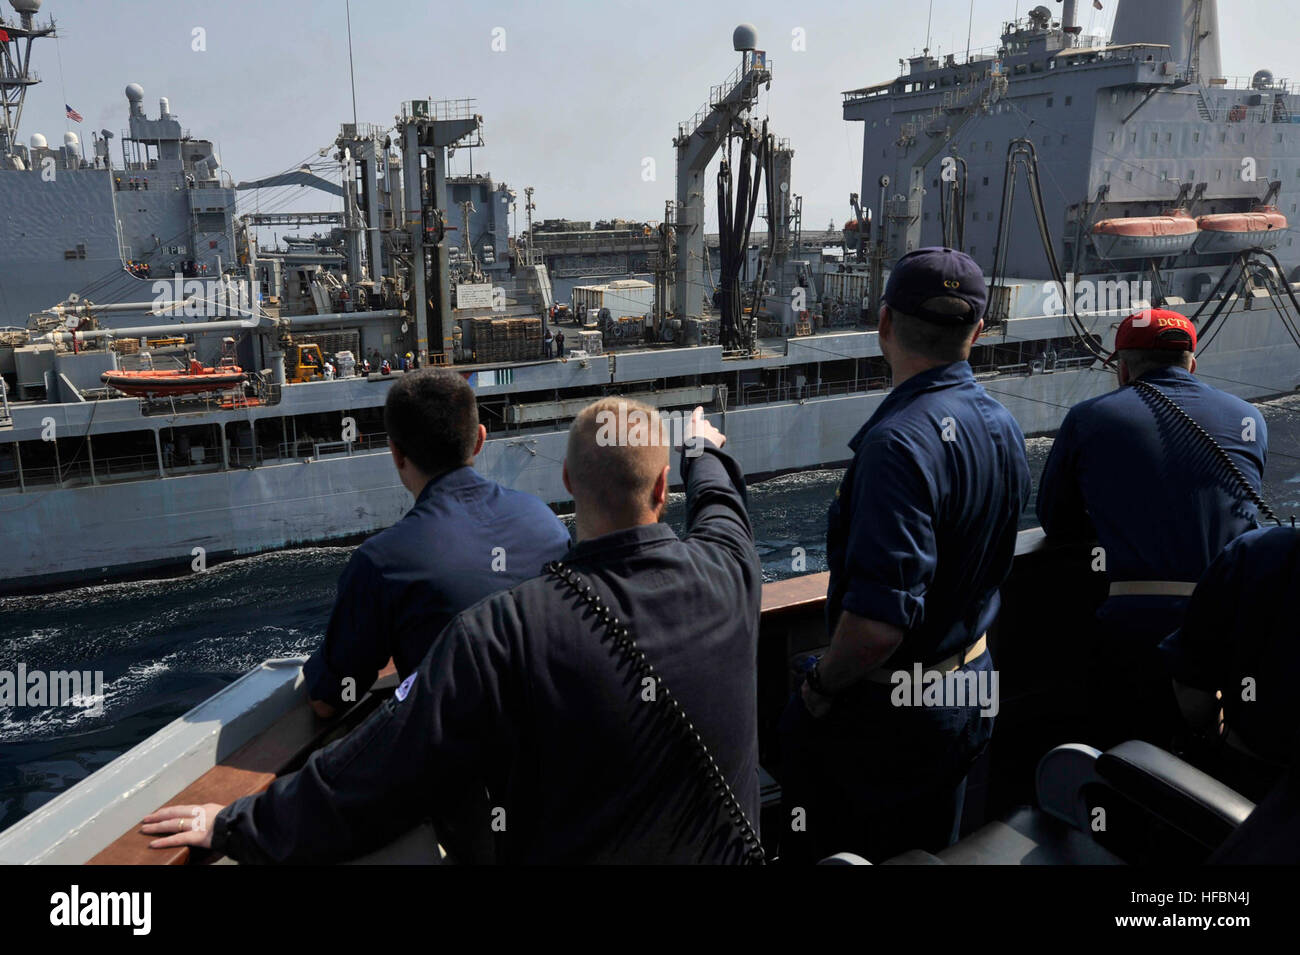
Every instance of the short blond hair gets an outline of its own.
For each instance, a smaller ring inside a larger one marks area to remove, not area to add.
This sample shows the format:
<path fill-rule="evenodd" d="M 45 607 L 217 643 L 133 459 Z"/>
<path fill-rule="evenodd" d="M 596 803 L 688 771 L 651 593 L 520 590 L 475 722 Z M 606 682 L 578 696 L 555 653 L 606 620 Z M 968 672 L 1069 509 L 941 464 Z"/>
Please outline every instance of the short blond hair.
<path fill-rule="evenodd" d="M 638 401 L 619 397 L 609 397 L 594 402 L 579 413 L 571 426 L 566 455 L 566 462 L 575 502 L 579 507 L 590 507 L 609 520 L 634 519 L 653 506 L 651 494 L 660 475 L 669 463 L 670 437 L 657 409 Z"/>

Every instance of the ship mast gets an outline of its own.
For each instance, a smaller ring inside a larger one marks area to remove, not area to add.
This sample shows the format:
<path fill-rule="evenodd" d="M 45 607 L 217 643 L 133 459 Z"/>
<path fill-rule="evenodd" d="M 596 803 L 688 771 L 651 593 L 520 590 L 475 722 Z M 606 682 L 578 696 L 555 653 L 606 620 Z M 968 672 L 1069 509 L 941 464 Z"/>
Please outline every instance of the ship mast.
<path fill-rule="evenodd" d="M 56 36 L 53 18 L 42 25 L 35 22 L 34 18 L 43 0 L 10 0 L 10 4 L 20 16 L 21 26 L 13 26 L 0 19 L 0 29 L 4 36 L 0 38 L 0 155 L 10 156 L 18 144 L 18 132 L 27 89 L 40 82 L 40 76 L 30 71 L 31 53 L 34 40 L 39 37 Z"/>

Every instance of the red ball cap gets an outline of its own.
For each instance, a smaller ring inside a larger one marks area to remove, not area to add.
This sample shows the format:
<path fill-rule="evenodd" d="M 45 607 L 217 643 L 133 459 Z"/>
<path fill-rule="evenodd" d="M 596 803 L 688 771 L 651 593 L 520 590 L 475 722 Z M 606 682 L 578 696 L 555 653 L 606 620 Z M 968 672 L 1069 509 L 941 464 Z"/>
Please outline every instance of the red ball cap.
<path fill-rule="evenodd" d="M 1197 338 L 1195 327 L 1186 317 L 1167 309 L 1149 309 L 1130 315 L 1122 321 L 1116 334 L 1116 351 L 1131 349 L 1138 350 L 1172 350 L 1195 351 Z"/>

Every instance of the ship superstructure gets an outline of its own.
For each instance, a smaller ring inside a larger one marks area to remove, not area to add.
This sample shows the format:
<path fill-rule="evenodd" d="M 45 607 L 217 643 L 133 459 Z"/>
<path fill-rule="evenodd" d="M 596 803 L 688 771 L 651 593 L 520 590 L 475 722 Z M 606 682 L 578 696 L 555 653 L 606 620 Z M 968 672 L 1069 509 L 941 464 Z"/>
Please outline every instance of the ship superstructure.
<path fill-rule="evenodd" d="M 920 245 L 958 245 L 1005 285 L 1000 319 L 1014 298 L 1022 312 L 1035 308 L 1044 284 L 1053 280 L 1029 191 L 1022 185 L 1003 214 L 1010 145 L 1019 139 L 1031 144 L 1039 168 L 1045 219 L 1062 271 L 1112 282 L 1149 282 L 1165 297 L 1199 303 L 1211 292 L 1235 250 L 1220 243 L 1196 240 L 1196 217 L 1246 213 L 1268 205 L 1293 222 L 1300 221 L 1300 99 L 1290 82 L 1262 68 L 1249 77 L 1222 76 L 1216 0 L 1153 0 L 1120 3 L 1111 38 L 1082 36 L 1071 0 L 1056 18 L 1048 6 L 1033 7 L 1026 19 L 1005 23 L 998 48 L 939 60 L 927 51 L 906 61 L 902 76 L 843 93 L 843 118 L 863 125 L 862 197 L 877 213 L 875 221 L 887 262 Z M 1186 241 L 1111 243 L 1102 222 L 1165 216 L 1175 211 L 1190 219 Z M 1288 281 L 1300 280 L 1300 248 L 1294 227 L 1256 233 L 1251 244 L 1274 250 Z"/>

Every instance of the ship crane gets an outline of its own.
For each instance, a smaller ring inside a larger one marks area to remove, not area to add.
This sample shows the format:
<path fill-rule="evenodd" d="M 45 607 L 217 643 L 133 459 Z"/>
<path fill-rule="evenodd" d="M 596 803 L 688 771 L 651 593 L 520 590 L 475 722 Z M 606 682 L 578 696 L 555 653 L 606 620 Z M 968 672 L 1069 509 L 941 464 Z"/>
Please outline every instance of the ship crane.
<path fill-rule="evenodd" d="M 894 259 L 921 246 L 922 203 L 925 192 L 926 167 L 941 151 L 947 147 L 966 124 L 977 115 L 984 112 L 1005 93 L 1008 83 L 1005 73 L 995 63 L 986 83 L 971 86 L 963 93 L 945 94 L 946 103 L 922 130 L 934 138 L 911 165 L 907 195 L 896 199 L 885 212 L 888 219 L 905 222 L 904 248 L 890 253 Z M 937 123 L 936 119 L 948 121 L 946 126 Z M 909 135 L 904 132 L 904 143 Z"/>
<path fill-rule="evenodd" d="M 765 53 L 756 49 L 756 29 L 743 23 L 733 32 L 733 48 L 742 55 L 741 64 L 727 80 L 711 89 L 709 100 L 691 119 L 681 123 L 674 144 L 676 148 L 676 216 L 675 221 L 676 267 L 674 275 L 674 313 L 681 318 L 700 315 L 703 293 L 711 284 L 705 269 L 705 173 L 708 165 L 737 126 L 744 128 L 751 108 L 756 104 L 760 88 L 770 86 L 771 72 Z"/>

